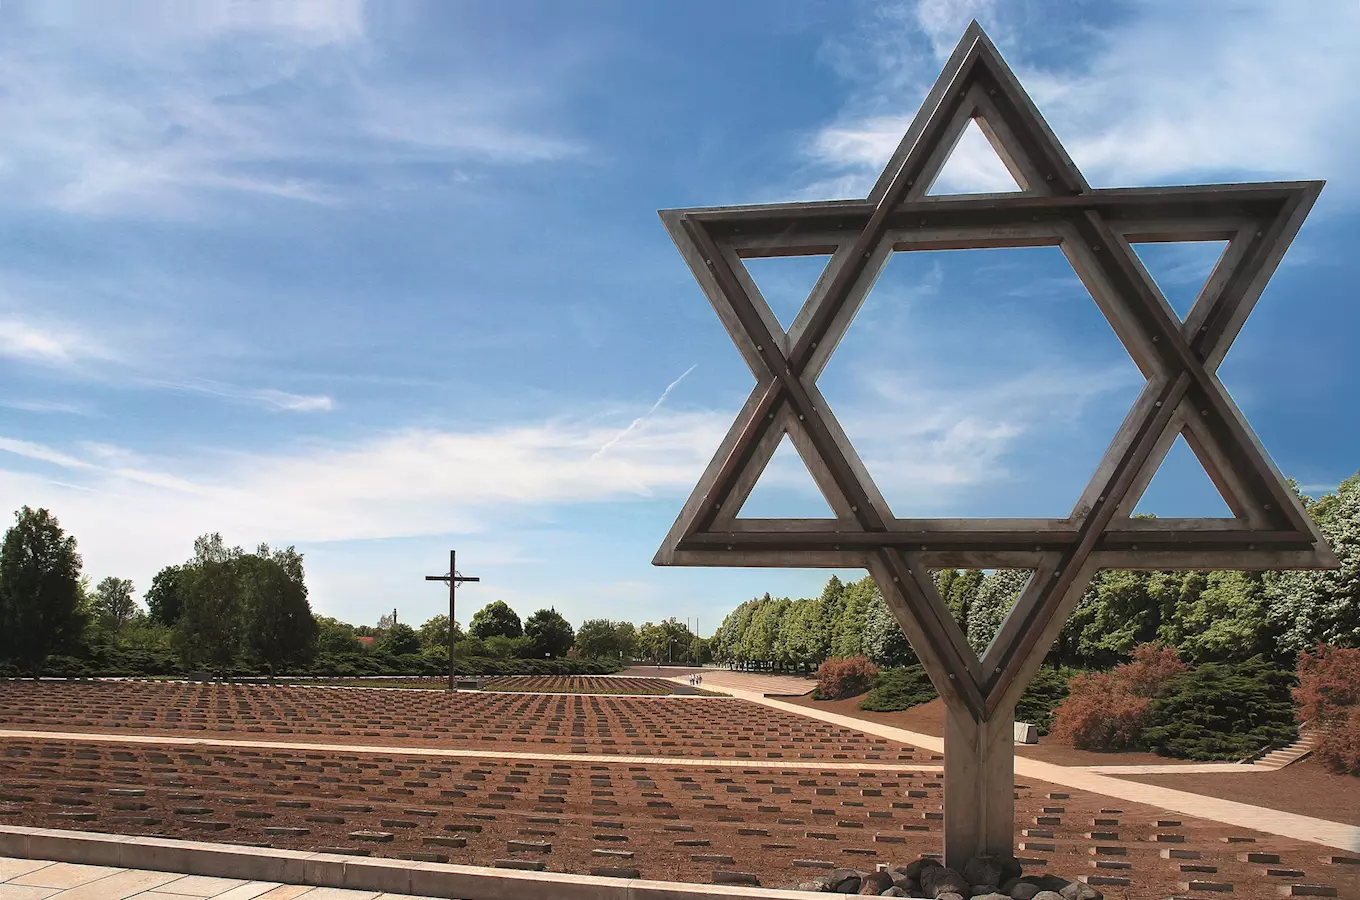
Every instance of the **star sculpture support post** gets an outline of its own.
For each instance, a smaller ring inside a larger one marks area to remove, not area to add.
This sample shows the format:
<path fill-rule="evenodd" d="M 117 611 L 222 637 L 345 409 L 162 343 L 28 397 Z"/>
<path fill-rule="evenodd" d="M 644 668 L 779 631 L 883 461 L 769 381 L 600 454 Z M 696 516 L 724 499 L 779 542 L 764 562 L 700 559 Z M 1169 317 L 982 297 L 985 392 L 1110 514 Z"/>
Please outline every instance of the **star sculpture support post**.
<path fill-rule="evenodd" d="M 944 859 L 956 867 L 977 853 L 1013 855 L 1013 708 L 1085 589 L 1100 568 L 1254 570 L 1334 567 L 1334 556 L 1214 373 L 1322 188 L 1321 181 L 1118 189 L 1091 189 L 976 21 L 966 32 L 867 199 L 661 211 L 661 218 L 758 382 L 658 552 L 656 565 L 868 568 L 946 705 Z M 1034 246 L 1059 246 L 1145 377 L 1146 384 L 1071 514 L 1064 519 L 901 519 L 892 514 L 815 383 L 888 258 L 895 251 Z M 1026 568 L 1033 573 L 990 646 L 978 658 L 934 586 L 933 567 Z M 1133 519 L 1136 504 L 1177 436 L 1183 434 L 1230 507 L 1232 519 Z M 813 476 L 836 518 L 767 520 L 739 517 L 739 510 L 786 433 Z M 1184 321 L 1179 320 L 1132 250 L 1132 242 L 1228 241 L 1222 256 Z M 1022 190 L 1007 194 L 926 196 L 968 122 L 976 121 Z M 786 334 L 742 264 L 743 258 L 829 254 L 830 262 Z"/>

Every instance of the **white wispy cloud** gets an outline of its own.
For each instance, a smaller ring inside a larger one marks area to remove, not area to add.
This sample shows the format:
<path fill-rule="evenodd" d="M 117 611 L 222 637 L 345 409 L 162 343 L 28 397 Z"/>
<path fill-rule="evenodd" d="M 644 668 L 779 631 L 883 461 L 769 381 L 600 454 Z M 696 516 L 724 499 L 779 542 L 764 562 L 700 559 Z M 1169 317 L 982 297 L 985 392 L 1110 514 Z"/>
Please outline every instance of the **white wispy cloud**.
<path fill-rule="evenodd" d="M 0 497 L 7 506 L 40 505 L 54 509 L 70 532 L 78 535 L 93 570 L 125 572 L 143 585 L 160 566 L 186 555 L 193 535 L 220 530 L 229 540 L 248 545 L 262 540 L 290 543 L 377 539 L 488 531 L 545 515 L 564 505 L 608 502 L 655 494 L 683 494 L 692 486 L 728 424 L 722 413 L 668 411 L 662 407 L 600 459 L 594 451 L 619 433 L 617 427 L 591 419 L 566 419 L 463 432 L 410 429 L 343 445 L 313 445 L 270 453 L 182 452 L 168 458 L 149 456 L 102 443 L 57 447 L 0 436 Z M 129 511 L 135 511 L 137 528 L 128 528 Z"/>
<path fill-rule="evenodd" d="M 0 179 L 11 200 L 56 207 L 66 212 L 102 216 L 202 217 L 206 210 L 227 210 L 225 199 L 250 195 L 325 205 L 346 202 L 355 183 L 382 178 L 393 167 L 411 163 L 453 166 L 470 161 L 499 166 L 556 159 L 581 152 L 579 142 L 550 132 L 551 102 L 543 85 L 529 86 L 470 65 L 436 90 L 422 86 L 418 74 L 402 70 L 402 58 L 373 38 L 364 4 L 358 0 L 278 4 L 207 0 L 201 3 L 73 4 L 69 17 L 0 7 L 0 99 L 6 129 L 0 136 Z M 450 50 L 470 59 L 477 47 Z"/>
<path fill-rule="evenodd" d="M 1360 6 L 1348 0 L 1329 0 L 1303 5 L 1282 0 L 1256 0 L 1235 4 L 1231 12 L 1215 5 L 1152 2 L 1135 6 L 1106 29 L 1089 28 L 1066 48 L 1078 47 L 1078 63 L 1053 69 L 1034 64 L 1025 54 L 1037 25 L 1025 4 L 998 4 L 984 0 L 922 0 L 874 9 L 873 15 L 904 28 L 904 37 L 865 36 L 862 48 L 873 62 L 846 71 L 862 89 L 839 117 L 809 139 L 809 155 L 828 170 L 818 183 L 853 186 L 852 193 L 863 193 L 894 150 L 917 104 L 970 19 L 979 17 L 1076 162 L 1094 185 L 1146 184 L 1214 176 L 1326 178 L 1349 192 L 1360 187 L 1349 162 L 1360 149 L 1360 123 L 1336 111 L 1354 106 L 1351 87 L 1360 75 L 1354 36 L 1360 32 Z M 993 152 L 985 141 L 965 140 L 955 152 L 960 165 L 939 186 L 956 190 L 995 190 L 994 182 L 976 176 L 985 162 L 994 171 Z M 900 106 L 885 107 L 885 96 Z"/>
<path fill-rule="evenodd" d="M 0 318 L 0 357 L 26 362 L 54 366 L 68 366 L 85 358 L 108 358 L 108 351 L 89 338 L 74 331 L 37 323 L 14 317 Z"/>
<path fill-rule="evenodd" d="M 302 412 L 333 411 L 337 405 L 334 399 L 327 395 L 300 394 L 272 388 L 254 388 L 207 380 L 149 380 L 144 383 L 149 387 L 200 394 L 240 403 L 244 403 L 275 411 Z"/>
<path fill-rule="evenodd" d="M 632 421 L 624 428 L 598 448 L 592 455 L 592 459 L 597 459 L 631 434 L 643 426 L 646 421 L 658 411 L 672 392 L 698 365 L 691 366 L 666 387 L 658 398 L 647 411 Z"/>

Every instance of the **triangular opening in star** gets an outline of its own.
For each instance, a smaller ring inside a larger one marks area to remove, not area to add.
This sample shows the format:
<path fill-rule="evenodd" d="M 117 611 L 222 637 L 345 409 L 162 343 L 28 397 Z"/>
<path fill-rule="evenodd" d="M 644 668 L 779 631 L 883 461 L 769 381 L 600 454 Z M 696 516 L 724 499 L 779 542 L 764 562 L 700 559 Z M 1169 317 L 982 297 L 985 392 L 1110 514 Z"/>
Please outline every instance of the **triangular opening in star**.
<path fill-rule="evenodd" d="M 812 477 L 801 457 L 786 433 L 769 462 L 761 473 L 738 513 L 738 518 L 836 518 L 834 513 Z"/>
<path fill-rule="evenodd" d="M 1135 507 L 1134 515 L 1153 515 L 1159 518 L 1234 518 L 1232 511 L 1183 436 L 1179 435 Z"/>
<path fill-rule="evenodd" d="M 969 120 L 956 144 L 927 192 L 928 196 L 970 193 L 989 193 L 1020 192 L 1021 188 L 975 120 Z"/>
<path fill-rule="evenodd" d="M 1061 518 L 1069 516 L 1146 381 L 1058 247 L 894 252 L 818 380 L 818 387 L 893 513 L 900 518 L 974 517 Z"/>
<path fill-rule="evenodd" d="M 975 654 L 981 659 L 1034 572 L 1028 569 L 1001 569 L 984 571 L 980 569 L 944 569 L 934 571 L 936 587 L 951 616 L 963 632 Z"/>
<path fill-rule="evenodd" d="M 743 260 L 748 273 L 783 329 L 787 332 L 826 269 L 831 256 L 824 254 L 747 258 Z"/>
<path fill-rule="evenodd" d="M 1132 244 L 1134 251 L 1180 320 L 1184 321 L 1198 296 L 1212 274 L 1227 246 L 1228 241 L 1189 241 L 1185 242 L 1142 242 Z"/>

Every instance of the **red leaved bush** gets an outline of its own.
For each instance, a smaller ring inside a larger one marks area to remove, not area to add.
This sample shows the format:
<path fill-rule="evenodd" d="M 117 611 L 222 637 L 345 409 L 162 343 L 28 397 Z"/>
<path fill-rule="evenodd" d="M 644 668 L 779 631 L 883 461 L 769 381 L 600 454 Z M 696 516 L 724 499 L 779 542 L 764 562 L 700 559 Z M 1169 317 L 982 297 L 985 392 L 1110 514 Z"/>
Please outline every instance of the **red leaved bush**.
<path fill-rule="evenodd" d="M 1174 648 L 1160 648 L 1152 644 L 1143 644 L 1135 649 L 1132 661 L 1109 672 L 1080 675 L 1070 680 L 1068 697 L 1054 710 L 1054 721 L 1050 734 L 1054 740 L 1074 746 L 1079 749 L 1114 752 L 1135 749 L 1141 744 L 1150 698 L 1157 696 L 1171 678 L 1187 670 Z"/>
<path fill-rule="evenodd" d="M 1131 662 L 1120 666 L 1114 670 L 1117 676 L 1123 679 L 1132 693 L 1141 697 L 1150 698 L 1158 695 L 1166 683 L 1173 677 L 1187 671 L 1188 666 L 1179 659 L 1177 650 L 1173 647 L 1162 648 L 1152 643 L 1144 643 L 1134 649 Z"/>
<path fill-rule="evenodd" d="M 1053 739 L 1082 749 L 1114 752 L 1133 749 L 1139 745 L 1149 703 L 1148 698 L 1134 694 L 1126 681 L 1116 672 L 1079 675 L 1071 680 L 1068 697 L 1057 707 L 1050 735 Z"/>
<path fill-rule="evenodd" d="M 1299 683 L 1294 690 L 1298 720 L 1318 730 L 1320 739 L 1314 755 L 1332 772 L 1360 775 L 1360 649 L 1346 649 L 1319 645 L 1314 652 L 1301 654 L 1298 671 Z"/>
<path fill-rule="evenodd" d="M 829 658 L 822 663 L 817 670 L 818 686 L 818 698 L 823 699 L 841 699 L 859 694 L 869 690 L 878 674 L 877 668 L 863 655 L 849 658 Z"/>

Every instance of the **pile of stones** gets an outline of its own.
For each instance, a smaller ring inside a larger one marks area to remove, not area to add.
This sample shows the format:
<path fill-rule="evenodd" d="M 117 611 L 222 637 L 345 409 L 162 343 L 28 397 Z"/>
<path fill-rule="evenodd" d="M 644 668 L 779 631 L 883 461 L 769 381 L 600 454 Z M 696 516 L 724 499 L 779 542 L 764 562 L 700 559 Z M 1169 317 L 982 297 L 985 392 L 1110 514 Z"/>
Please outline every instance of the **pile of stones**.
<path fill-rule="evenodd" d="M 1104 900 L 1101 892 L 1082 882 L 1071 882 L 1053 875 L 1024 875 L 1018 861 L 1013 858 L 996 856 L 978 856 L 969 860 L 961 871 L 946 867 L 934 858 L 924 857 L 907 864 L 888 867 L 880 866 L 878 871 L 868 872 L 851 869 L 837 869 L 824 876 L 789 886 L 796 890 L 891 897 L 930 898 L 937 900 L 1086 900 Z"/>

